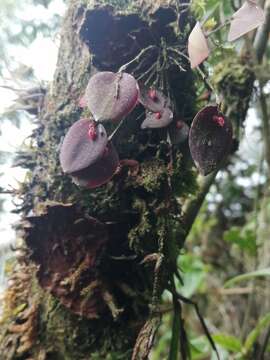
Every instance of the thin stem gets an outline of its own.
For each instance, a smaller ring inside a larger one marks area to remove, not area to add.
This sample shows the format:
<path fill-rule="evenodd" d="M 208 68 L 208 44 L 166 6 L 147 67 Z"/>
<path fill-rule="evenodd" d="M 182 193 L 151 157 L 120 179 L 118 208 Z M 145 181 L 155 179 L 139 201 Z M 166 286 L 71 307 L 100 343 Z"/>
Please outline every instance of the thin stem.
<path fill-rule="evenodd" d="M 138 62 L 143 55 L 148 51 L 151 49 L 156 47 L 155 45 L 151 45 L 141 50 L 141 52 L 133 59 L 127 63 L 123 65 L 119 68 L 118 72 L 122 72 L 126 70 L 129 66 L 135 62 Z"/>
<path fill-rule="evenodd" d="M 197 303 L 181 295 L 172 288 L 170 290 L 175 298 L 179 299 L 177 300 L 179 301 L 189 305 L 193 306 L 197 316 L 203 329 L 208 340 L 209 341 L 212 348 L 216 354 L 218 360 L 221 360 L 217 348 L 208 328 L 203 317 L 200 312 L 200 310 Z"/>
<path fill-rule="evenodd" d="M 148 80 L 145 80 L 144 84 L 146 85 L 150 83 L 151 82 L 151 78 L 152 79 L 156 72 L 154 71 L 152 71 L 147 79 Z M 154 86 L 155 81 L 153 84 Z"/>
<path fill-rule="evenodd" d="M 198 72 L 206 86 L 209 91 L 214 92 L 214 89 L 211 83 L 208 81 L 207 76 L 201 69 L 202 68 L 198 67 L 196 68 Z"/>
<path fill-rule="evenodd" d="M 214 29 L 206 34 L 205 33 L 206 38 L 210 37 L 213 34 L 217 32 L 231 23 L 232 19 L 231 17 L 230 19 L 228 19 L 223 23 L 218 26 Z"/>
<path fill-rule="evenodd" d="M 201 185 L 199 190 L 195 197 L 190 200 L 189 199 L 185 205 L 184 203 L 183 212 L 184 212 L 183 219 L 185 230 L 187 235 L 189 233 L 194 222 L 197 216 L 204 201 L 205 197 L 214 181 L 216 177 L 218 170 L 217 170 L 204 178 Z"/>
<path fill-rule="evenodd" d="M 112 139 L 116 134 L 122 126 L 125 120 L 125 117 L 124 120 L 123 118 L 114 130 L 110 135 L 108 138 L 109 141 L 113 140 Z"/>
<path fill-rule="evenodd" d="M 263 132 L 264 145 L 265 157 L 268 169 L 268 174 L 270 174 L 270 134 L 269 117 L 267 103 L 264 92 L 262 83 L 260 81 L 260 94 L 259 99 L 261 108 L 262 118 Z"/>
<path fill-rule="evenodd" d="M 168 50 L 173 52 L 181 56 L 182 57 L 183 57 L 189 61 L 190 63 L 190 60 L 188 56 L 181 51 L 176 49 L 177 48 L 172 47 L 168 47 Z"/>
<path fill-rule="evenodd" d="M 154 62 L 146 71 L 137 78 L 137 81 L 141 80 L 143 78 L 152 71 L 153 71 L 153 70 L 156 66 L 156 62 Z"/>
<path fill-rule="evenodd" d="M 171 56 L 170 55 L 168 56 L 169 60 L 170 60 L 178 67 L 180 71 L 186 72 L 186 68 L 185 70 L 178 61 Z"/>

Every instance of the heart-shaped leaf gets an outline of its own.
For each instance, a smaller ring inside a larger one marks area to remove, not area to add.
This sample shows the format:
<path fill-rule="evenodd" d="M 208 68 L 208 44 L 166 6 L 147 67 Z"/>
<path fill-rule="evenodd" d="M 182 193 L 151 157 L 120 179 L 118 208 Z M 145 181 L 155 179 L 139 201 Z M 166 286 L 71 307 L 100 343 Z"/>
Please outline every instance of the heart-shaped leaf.
<path fill-rule="evenodd" d="M 192 157 L 200 172 L 204 175 L 206 175 L 217 169 L 220 164 L 229 152 L 232 141 L 232 126 L 230 120 L 225 117 L 219 110 L 217 106 L 207 106 L 198 113 L 193 120 L 189 134 L 189 145 Z"/>
<path fill-rule="evenodd" d="M 73 179 L 76 184 L 84 187 L 91 188 L 95 188 L 100 186 L 108 182 L 112 177 L 115 173 L 119 165 L 119 159 L 118 154 L 115 148 L 111 142 L 109 142 L 106 147 L 102 157 L 98 159 L 95 163 L 84 169 L 78 172 L 72 174 Z"/>
<path fill-rule="evenodd" d="M 198 21 L 195 26 L 191 32 L 188 39 L 188 52 L 191 65 L 191 68 L 194 68 L 201 64 L 209 55 L 210 53 L 207 40 L 199 23 Z"/>
<path fill-rule="evenodd" d="M 174 145 L 180 144 L 184 142 L 185 142 L 188 137 L 189 133 L 189 127 L 185 122 L 181 120 L 177 120 L 177 121 L 172 123 L 169 128 L 169 132 L 171 143 Z"/>
<path fill-rule="evenodd" d="M 107 145 L 108 140 L 106 131 L 102 124 L 98 124 L 88 119 L 80 119 L 70 127 L 63 141 L 60 152 L 60 161 L 62 168 L 65 173 L 73 173 L 86 168 L 102 156 Z"/>
<path fill-rule="evenodd" d="M 168 101 L 168 100 L 164 95 L 163 93 L 153 88 L 147 88 L 144 86 L 140 84 L 139 102 L 147 109 L 153 112 L 162 112 L 166 106 L 169 106 Z"/>
<path fill-rule="evenodd" d="M 137 82 L 133 76 L 127 73 L 100 72 L 90 78 L 85 94 L 85 98 L 88 106 L 93 116 L 96 121 L 117 121 L 126 116 L 136 106 L 139 94 L 139 90 Z"/>
<path fill-rule="evenodd" d="M 253 30 L 264 23 L 265 17 L 263 9 L 258 6 L 256 1 L 247 0 L 242 6 L 239 10 L 234 13 L 232 22 L 231 23 L 229 32 L 228 37 L 228 41 L 233 41 L 237 39 L 252 30 Z"/>
<path fill-rule="evenodd" d="M 142 124 L 141 125 L 141 129 L 152 128 L 162 128 L 167 126 L 171 123 L 173 119 L 173 115 L 172 111 L 168 108 L 164 108 L 163 112 L 155 112 L 157 113 L 150 112 L 146 112 L 146 117 Z"/>

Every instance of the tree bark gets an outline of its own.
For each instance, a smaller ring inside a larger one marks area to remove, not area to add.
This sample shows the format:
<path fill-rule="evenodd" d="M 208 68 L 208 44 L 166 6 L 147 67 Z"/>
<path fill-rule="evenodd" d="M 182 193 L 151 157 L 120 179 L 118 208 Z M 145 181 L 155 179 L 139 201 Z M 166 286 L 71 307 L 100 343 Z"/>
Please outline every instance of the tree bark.
<path fill-rule="evenodd" d="M 96 190 L 79 189 L 61 170 L 58 157 L 61 140 L 70 125 L 81 117 L 89 117 L 87 110 L 79 108 L 79 101 L 92 74 L 100 70 L 117 71 L 120 66 L 131 61 L 149 46 L 153 48 L 126 70 L 154 84 L 175 99 L 175 110 L 177 115 L 191 120 L 195 112 L 193 78 L 191 71 L 181 72 L 176 64 L 168 65 L 168 51 L 164 53 L 164 42 L 173 46 L 179 39 L 184 43 L 186 38 L 175 31 L 181 13 L 175 1 L 95 1 L 87 2 L 72 0 L 63 23 L 58 61 L 52 86 L 48 92 L 38 125 L 32 136 L 32 142 L 26 158 L 21 152 L 21 165 L 30 170 L 28 180 L 21 188 L 23 203 L 19 210 L 23 215 L 20 231 L 25 242 L 11 277 L 13 282 L 7 291 L 1 345 L 1 350 L 6 359 L 130 359 L 135 345 L 137 358 L 146 358 L 149 351 L 146 344 L 157 329 L 159 322 L 157 307 L 161 293 L 172 275 L 170 269 L 175 267 L 176 254 L 173 248 L 180 248 L 176 235 L 182 232 L 181 207 L 176 197 L 188 195 L 195 187 L 195 181 L 186 156 L 166 143 L 167 131 L 140 131 L 142 108 L 138 107 L 126 121 L 130 126 L 123 126 L 115 142 L 120 158 L 134 159 L 139 162 L 140 169 L 136 174 L 128 168 L 124 168 L 106 185 Z M 151 72 L 147 72 L 154 62 L 157 67 Z M 178 59 L 178 63 L 187 64 L 186 60 Z M 136 342 L 139 332 L 141 337 Z"/>

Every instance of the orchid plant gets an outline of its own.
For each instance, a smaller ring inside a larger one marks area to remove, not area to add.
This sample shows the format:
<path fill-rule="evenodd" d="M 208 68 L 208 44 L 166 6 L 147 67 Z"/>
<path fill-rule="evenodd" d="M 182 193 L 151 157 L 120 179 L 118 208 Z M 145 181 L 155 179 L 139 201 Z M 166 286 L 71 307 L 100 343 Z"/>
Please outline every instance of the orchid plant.
<path fill-rule="evenodd" d="M 115 136 L 129 113 L 140 103 L 145 109 L 145 117 L 140 125 L 142 130 L 164 128 L 168 133 L 168 139 L 173 146 L 186 141 L 188 137 L 191 155 L 197 168 L 202 175 L 206 175 L 217 170 L 220 166 L 229 152 L 232 144 L 232 125 L 230 121 L 221 111 L 222 106 L 217 97 L 216 104 L 206 106 L 193 119 L 190 130 L 188 125 L 183 120 L 179 120 L 174 112 L 172 100 L 159 89 L 137 81 L 134 76 L 124 71 L 133 61 L 120 67 L 117 73 L 107 71 L 99 72 L 90 78 L 84 95 L 80 102 L 82 106 L 88 107 L 92 117 L 80 119 L 71 126 L 64 139 L 60 153 L 60 162 L 64 172 L 71 175 L 76 184 L 90 188 L 95 188 L 108 182 L 120 168 L 122 163 L 113 142 Z M 234 14 L 229 20 L 219 26 L 215 31 L 230 23 L 228 41 L 234 41 L 260 25 L 264 22 L 264 12 L 259 6 L 257 0 L 247 0 Z M 208 37 L 212 33 L 206 34 L 198 21 L 189 35 L 187 49 L 188 57 L 183 53 L 179 53 L 189 60 L 191 68 L 199 67 L 208 57 L 211 52 L 208 42 Z M 112 134 L 107 134 L 106 125 L 107 121 L 117 125 Z M 139 59 L 140 54 L 134 61 Z"/>

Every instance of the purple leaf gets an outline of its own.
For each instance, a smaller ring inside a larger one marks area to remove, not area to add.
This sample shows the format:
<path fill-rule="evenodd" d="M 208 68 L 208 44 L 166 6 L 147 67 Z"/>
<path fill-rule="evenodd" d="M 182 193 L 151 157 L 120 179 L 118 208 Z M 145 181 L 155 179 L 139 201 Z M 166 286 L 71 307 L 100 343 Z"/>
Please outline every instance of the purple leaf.
<path fill-rule="evenodd" d="M 185 142 L 188 137 L 189 133 L 189 127 L 185 122 L 181 120 L 177 120 L 177 121 L 172 123 L 169 128 L 169 132 L 171 143 L 174 145 L 180 144 L 184 142 Z"/>
<path fill-rule="evenodd" d="M 201 64 L 209 55 L 210 53 L 207 40 L 199 23 L 198 21 L 195 26 L 191 32 L 188 39 L 188 52 L 191 65 L 191 68 L 194 68 Z"/>
<path fill-rule="evenodd" d="M 126 116 L 136 106 L 139 94 L 139 90 L 137 82 L 133 76 L 127 73 L 100 72 L 90 78 L 85 94 L 86 103 L 96 121 L 117 121 Z"/>
<path fill-rule="evenodd" d="M 206 175 L 217 169 L 230 150 L 232 139 L 232 127 L 231 123 L 219 110 L 217 106 L 207 106 L 198 113 L 193 120 L 189 135 L 189 145 L 192 157 L 197 167 L 202 174 Z"/>
<path fill-rule="evenodd" d="M 64 172 L 67 173 L 72 173 L 84 169 L 93 163 L 102 156 L 107 145 L 108 140 L 106 131 L 102 124 L 98 124 L 88 119 L 80 119 L 70 127 L 64 139 L 60 152 L 60 163 Z"/>
<path fill-rule="evenodd" d="M 168 101 L 168 100 L 164 95 L 163 93 L 153 88 L 147 88 L 140 84 L 139 102 L 147 109 L 153 112 L 162 112 L 166 106 L 169 106 Z"/>
<path fill-rule="evenodd" d="M 256 1 L 248 0 L 242 6 L 238 11 L 234 13 L 232 22 L 231 23 L 229 32 L 228 37 L 228 41 L 233 41 L 237 39 L 252 30 L 256 28 L 264 23 L 265 17 L 263 9 L 258 6 Z"/>
<path fill-rule="evenodd" d="M 112 178 L 116 171 L 119 165 L 119 158 L 116 150 L 112 143 L 109 142 L 106 147 L 102 157 L 98 159 L 95 163 L 84 169 L 78 172 L 72 174 L 72 178 L 77 185 L 89 188 L 95 188 L 100 186 L 108 182 Z"/>
<path fill-rule="evenodd" d="M 152 128 L 162 128 L 167 126 L 171 123 L 173 119 L 173 115 L 172 111 L 168 108 L 165 108 L 162 112 L 157 112 L 155 113 L 147 111 L 146 113 L 146 117 L 145 119 L 141 125 L 141 129 Z"/>

